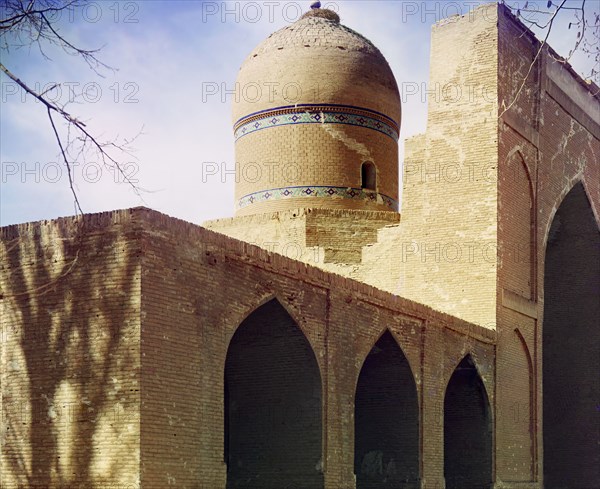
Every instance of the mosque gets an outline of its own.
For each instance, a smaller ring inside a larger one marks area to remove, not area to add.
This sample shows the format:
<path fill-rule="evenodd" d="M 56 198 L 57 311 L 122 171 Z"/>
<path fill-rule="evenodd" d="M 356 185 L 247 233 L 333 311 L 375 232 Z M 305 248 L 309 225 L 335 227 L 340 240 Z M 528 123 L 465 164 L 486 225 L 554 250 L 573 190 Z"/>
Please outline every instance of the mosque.
<path fill-rule="evenodd" d="M 1 488 L 377 489 L 598 489 L 600 480 L 600 87 L 584 80 L 547 45 L 540 42 L 504 5 L 493 3 L 438 22 L 432 29 L 427 131 L 406 141 L 400 215 L 398 153 L 401 107 L 398 82 L 380 51 L 367 39 L 341 23 L 337 13 L 318 7 L 270 36 L 251 52 L 237 76 L 240 86 L 272 84 L 259 98 L 240 98 L 232 107 L 238 177 L 235 192 L 236 216 L 196 225 L 142 207 L 5 227 L 0 230 L 1 373 L 0 482 Z"/>

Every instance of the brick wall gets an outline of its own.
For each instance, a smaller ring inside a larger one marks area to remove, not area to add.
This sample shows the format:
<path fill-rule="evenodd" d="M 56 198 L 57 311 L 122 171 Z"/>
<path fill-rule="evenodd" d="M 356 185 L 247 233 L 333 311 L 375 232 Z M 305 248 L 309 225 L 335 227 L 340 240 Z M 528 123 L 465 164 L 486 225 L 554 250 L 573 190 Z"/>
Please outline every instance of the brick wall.
<path fill-rule="evenodd" d="M 48 335 L 24 341 L 14 336 L 3 342 L 2 397 L 3 401 L 2 482 L 6 487 L 63 487 L 66 480 L 71 487 L 140 487 L 223 488 L 228 484 L 225 454 L 248 453 L 249 436 L 237 430 L 232 411 L 236 398 L 255 407 L 260 397 L 264 410 L 246 409 L 258 415 L 257 428 L 271 422 L 271 438 L 311 444 L 301 465 L 316 477 L 309 487 L 355 488 L 355 426 L 354 401 L 358 380 L 367 356 L 385 331 L 388 342 L 393 338 L 405 356 L 395 371 L 380 371 L 381 382 L 398 378 L 397 388 L 410 386 L 409 371 L 414 377 L 414 386 L 402 394 L 412 398 L 405 434 L 412 433 L 410 442 L 396 449 L 408 453 L 398 467 L 410 460 L 410 478 L 419 477 L 423 487 L 438 487 L 443 479 L 443 398 L 447 382 L 460 359 L 469 353 L 475 359 L 487 390 L 493 393 L 495 333 L 410 301 L 146 209 L 83 216 L 80 246 L 71 249 L 69 234 L 78 220 L 70 219 L 3 229 L 3 289 L 23 296 L 4 295 L 3 318 L 11 317 L 14 330 L 46 331 L 48 310 L 57 314 L 56 327 L 73 327 L 72 339 L 55 368 L 47 359 L 56 358 L 47 345 Z M 55 384 L 54 402 L 70 400 L 73 391 L 96 422 L 87 424 L 85 417 L 62 432 L 52 424 L 29 440 L 30 423 L 22 427 L 24 438 L 9 435 L 7 421 L 16 414 L 11 402 L 29 403 L 32 395 L 26 386 L 32 380 L 40 383 L 37 391 L 49 397 Z M 282 413 L 289 404 L 308 406 L 298 429 L 282 436 L 269 413 Z M 60 278 L 48 293 L 32 298 L 35 283 L 47 283 L 44 273 L 33 283 L 33 270 L 51 270 Z M 289 330 L 284 344 L 268 333 L 256 346 L 244 330 L 266 327 L 269 332 Z M 115 404 L 136 417 L 117 424 L 105 419 Z M 29 370 L 12 371 L 22 358 L 30 358 Z M 265 448 L 261 456 L 287 458 L 283 448 L 275 455 Z M 225 404 L 226 363 L 230 369 L 229 395 Z M 75 339 L 98 333 L 93 345 Z M 252 325 L 263 306 L 274 309 Z M 65 296 L 80 291 L 71 309 Z M 81 259 L 69 270 L 76 249 L 80 249 Z M 275 364 L 260 376 L 266 358 Z M 17 312 L 31 311 L 28 323 Z M 307 375 L 311 368 L 320 375 Z M 320 409 L 314 409 L 320 394 Z M 413 439 L 418 425 L 418 443 Z"/>
<path fill-rule="evenodd" d="M 360 273 L 357 266 L 363 258 L 363 247 L 377 243 L 379 238 L 378 231 L 386 226 L 393 226 L 399 222 L 401 215 L 391 212 L 310 208 L 306 209 L 298 209 L 210 221 L 203 224 L 207 228 L 261 247 L 267 250 L 335 272 L 353 277 L 353 272 Z"/>
<path fill-rule="evenodd" d="M 582 204 L 570 215 L 573 222 L 588 222 L 589 232 L 582 239 L 593 249 L 598 238 L 600 199 L 600 125 L 600 100 L 595 87 L 582 81 L 569 66 L 556 61 L 559 57 L 547 46 L 540 51 L 540 43 L 502 6 L 499 10 L 499 56 L 498 89 L 500 122 L 499 128 L 498 181 L 498 256 L 499 262 L 497 295 L 498 355 L 498 427 L 503 426 L 497 437 L 497 476 L 500 481 L 544 482 L 545 487 L 591 487 L 598 485 L 591 473 L 598 464 L 599 448 L 589 446 L 585 456 L 576 456 L 564 437 L 560 443 L 564 449 L 545 451 L 544 447 L 557 433 L 554 423 L 544 419 L 562 402 L 556 390 L 565 395 L 565 385 L 560 380 L 565 373 L 569 384 L 567 391 L 576 392 L 581 382 L 594 392 L 598 382 L 587 378 L 588 367 L 598 372 L 597 359 L 600 355 L 594 331 L 598 331 L 597 320 L 598 294 L 579 293 L 577 301 L 566 291 L 574 291 L 586 273 L 597 278 L 600 274 L 592 251 L 583 252 L 577 248 L 581 240 L 569 240 L 563 252 L 570 259 L 564 262 L 558 277 L 551 272 L 557 263 L 545 264 L 550 250 L 550 227 L 563 200 L 574 185 L 580 189 L 589 208 Z M 591 444 L 600 440 L 597 425 L 584 415 L 570 413 L 561 424 L 572 433 L 582 430 L 588 433 Z M 560 472 L 562 479 L 544 481 L 545 467 L 555 475 Z M 575 256 L 580 256 L 588 264 L 584 273 Z M 578 344 L 580 348 L 575 360 L 570 346 Z M 569 468 L 560 461 L 574 461 L 575 456 L 579 462 Z M 555 361 L 545 354 L 546 349 L 557 354 Z M 546 330 L 563 331 L 549 337 Z M 567 316 L 557 314 L 556 306 Z"/>
<path fill-rule="evenodd" d="M 398 200 L 398 143 L 389 137 L 371 129 L 339 124 L 308 124 L 268 128 L 245 136 L 236 142 L 236 160 L 238 167 L 235 195 L 236 201 L 245 195 L 264 190 L 301 186 L 325 186 L 361 188 L 361 166 L 364 161 L 371 161 L 376 165 L 378 174 L 377 192 Z M 293 209 L 300 207 L 366 209 L 384 211 L 390 211 L 385 205 L 376 201 L 329 197 L 322 198 L 314 197 L 298 197 L 254 203 L 237 211 L 236 216 Z"/>
<path fill-rule="evenodd" d="M 82 220 L 72 218 L 3 228 L 0 235 L 1 343 L 0 367 L 2 411 L 0 485 L 4 488 L 73 488 L 110 487 L 132 489 L 139 487 L 140 333 L 140 283 L 141 279 L 139 229 L 131 223 L 129 210 L 88 216 Z"/>
<path fill-rule="evenodd" d="M 182 487 L 194 487 L 192 478 L 186 479 L 182 467 L 197 464 L 201 488 L 225 487 L 226 467 L 224 463 L 224 365 L 238 327 L 253 311 L 275 298 L 287 312 L 310 345 L 321 373 L 323 439 L 321 447 L 324 483 L 327 488 L 354 488 L 354 397 L 359 375 L 365 359 L 384 331 L 389 330 L 404 353 L 414 375 L 419 402 L 419 420 L 432 416 L 436 421 L 426 427 L 419 421 L 419 441 L 417 457 L 420 475 L 426 455 L 432 488 L 440 482 L 443 464 L 439 430 L 444 427 L 439 418 L 446 384 L 459 359 L 470 351 L 482 367 L 484 381 L 493 392 L 493 333 L 401 298 L 390 295 L 340 276 L 330 274 L 302 263 L 182 222 L 147 212 L 154 259 L 170 269 L 172 263 L 182 263 L 178 268 L 183 275 L 176 280 L 177 297 L 154 297 L 159 308 L 162 301 L 190 304 L 195 312 L 186 319 L 180 316 L 178 329 L 185 329 L 181 321 L 193 321 L 200 337 L 199 378 L 177 394 L 172 389 L 167 398 L 196 399 L 204 428 L 196 433 L 182 429 L 177 434 L 187 438 L 193 450 L 182 445 L 175 453 L 172 448 L 153 460 L 153 478 L 141 479 L 149 482 L 165 480 L 166 465 Z M 443 355 L 424 354 L 425 334 L 436 344 L 443 345 Z M 148 399 L 146 406 L 150 411 L 160 411 L 164 396 L 156 392 L 156 399 Z M 176 419 L 183 406 L 173 401 L 168 412 Z M 167 362 L 165 368 L 157 368 L 166 375 L 169 357 L 155 357 L 154 362 Z M 164 273 L 152 277 L 152 281 L 164 283 Z M 162 442 L 147 437 L 148 446 Z M 197 463 L 188 453 L 199 456 Z M 199 382 L 198 391 L 189 390 Z M 174 324 L 172 312 L 168 324 Z"/>
<path fill-rule="evenodd" d="M 489 326 L 495 322 L 497 190 L 496 172 L 497 162 L 497 85 L 498 63 L 497 6 L 492 4 L 475 9 L 467 15 L 438 23 L 432 28 L 427 131 L 423 138 L 407 140 L 404 167 L 402 221 L 396 242 L 399 253 L 393 265 L 399 278 L 394 292 L 425 303 L 470 321 Z"/>

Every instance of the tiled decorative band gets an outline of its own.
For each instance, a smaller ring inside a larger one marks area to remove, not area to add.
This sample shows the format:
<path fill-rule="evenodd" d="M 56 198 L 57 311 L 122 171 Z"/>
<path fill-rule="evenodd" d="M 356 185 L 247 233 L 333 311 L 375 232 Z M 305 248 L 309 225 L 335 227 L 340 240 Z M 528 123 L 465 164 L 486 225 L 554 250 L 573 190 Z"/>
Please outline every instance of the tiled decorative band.
<path fill-rule="evenodd" d="M 385 195 L 359 188 L 327 186 L 294 186 L 264 190 L 243 196 L 238 202 L 237 208 L 240 209 L 256 203 L 269 201 L 302 197 L 303 198 L 311 197 L 339 199 L 350 199 L 360 201 L 365 201 L 384 205 L 393 211 L 398 211 L 398 202 L 390 197 Z"/>
<path fill-rule="evenodd" d="M 234 128 L 235 140 L 260 130 L 287 125 L 300 124 L 344 124 L 368 128 L 387 135 L 397 142 L 399 138 L 399 127 L 392 119 L 381 113 L 367 109 L 353 106 L 329 104 L 298 104 L 298 105 L 279 107 L 251 114 L 242 118 L 235 123 Z"/>

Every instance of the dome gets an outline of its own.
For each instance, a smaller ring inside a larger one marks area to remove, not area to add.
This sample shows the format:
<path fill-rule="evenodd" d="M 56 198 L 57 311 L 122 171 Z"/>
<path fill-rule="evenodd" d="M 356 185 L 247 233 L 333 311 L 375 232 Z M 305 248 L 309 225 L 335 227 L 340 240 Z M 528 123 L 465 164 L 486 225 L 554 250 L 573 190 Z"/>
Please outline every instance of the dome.
<path fill-rule="evenodd" d="M 252 51 L 241 67 L 237 80 L 233 112 L 237 167 L 236 201 L 238 215 L 273 211 L 301 207 L 324 207 L 397 211 L 398 177 L 397 144 L 401 113 L 398 86 L 389 65 L 379 50 L 365 37 L 340 23 L 336 13 L 325 9 L 312 9 L 296 22 L 272 34 Z"/>

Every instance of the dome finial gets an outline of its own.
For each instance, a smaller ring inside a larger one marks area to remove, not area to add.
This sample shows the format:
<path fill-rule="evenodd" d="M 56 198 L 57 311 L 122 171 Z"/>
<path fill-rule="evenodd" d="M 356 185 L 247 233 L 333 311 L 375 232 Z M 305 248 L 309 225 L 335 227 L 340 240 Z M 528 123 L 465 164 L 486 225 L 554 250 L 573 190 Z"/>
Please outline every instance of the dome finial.
<path fill-rule="evenodd" d="M 321 4 L 319 0 L 311 5 L 311 9 L 306 12 L 302 15 L 301 19 L 305 19 L 309 17 L 320 18 L 326 19 L 335 23 L 339 23 L 340 19 L 337 13 L 330 9 L 320 8 Z"/>

